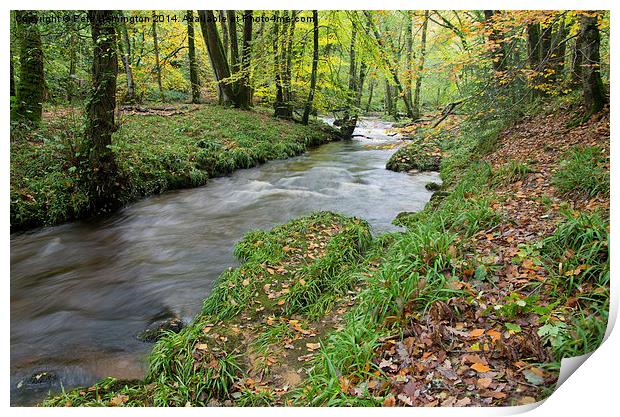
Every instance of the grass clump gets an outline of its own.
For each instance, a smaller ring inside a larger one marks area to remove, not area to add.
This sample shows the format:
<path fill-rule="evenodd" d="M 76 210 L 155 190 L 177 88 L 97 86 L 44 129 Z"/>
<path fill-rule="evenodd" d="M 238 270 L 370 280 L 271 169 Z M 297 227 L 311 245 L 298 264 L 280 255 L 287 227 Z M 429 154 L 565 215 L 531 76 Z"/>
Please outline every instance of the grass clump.
<path fill-rule="evenodd" d="M 581 212 L 565 211 L 563 220 L 552 235 L 542 241 L 541 256 L 546 266 L 554 288 L 553 295 L 562 306 L 538 329 L 539 336 L 551 346 L 558 367 L 562 358 L 584 355 L 595 350 L 602 343 L 607 327 L 609 307 L 610 256 L 609 251 L 609 220 L 608 213 L 596 212 Z M 561 321 L 554 317 L 562 317 Z"/>
<path fill-rule="evenodd" d="M 553 182 L 560 194 L 564 196 L 581 197 L 592 197 L 603 194 L 608 194 L 610 185 L 609 166 L 609 160 L 604 155 L 601 147 L 583 147 L 579 146 L 574 148 L 566 154 L 553 178 Z"/>
<path fill-rule="evenodd" d="M 498 184 L 505 183 L 512 183 L 525 180 L 529 174 L 535 172 L 533 168 L 529 164 L 525 162 L 521 162 L 510 160 L 499 168 L 499 169 L 495 174 L 495 180 Z"/>
<path fill-rule="evenodd" d="M 145 196 L 157 194 L 170 189 L 193 187 L 205 184 L 207 179 L 228 174 L 237 169 L 252 167 L 270 160 L 286 158 L 303 153 L 308 148 L 332 140 L 334 136 L 326 125 L 313 123 L 310 127 L 272 118 L 262 111 L 248 112 L 217 106 L 198 106 L 183 114 L 169 115 L 123 115 L 121 126 L 113 136 L 112 147 L 119 169 L 120 203 L 125 204 Z M 82 114 L 70 113 L 56 115 L 37 130 L 26 130 L 16 126 L 11 130 L 11 230 L 53 225 L 92 214 L 88 188 L 82 175 L 85 151 L 82 139 L 84 130 Z"/>

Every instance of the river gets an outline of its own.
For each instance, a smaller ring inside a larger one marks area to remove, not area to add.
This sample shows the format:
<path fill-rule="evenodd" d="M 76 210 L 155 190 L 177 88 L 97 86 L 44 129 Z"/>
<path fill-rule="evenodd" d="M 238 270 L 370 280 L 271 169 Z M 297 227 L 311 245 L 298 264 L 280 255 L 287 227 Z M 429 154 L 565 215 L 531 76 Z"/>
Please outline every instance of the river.
<path fill-rule="evenodd" d="M 329 210 L 366 219 L 376 233 L 398 229 L 390 223 L 399 212 L 421 210 L 432 194 L 423 187 L 430 181 L 440 182 L 437 173 L 402 174 L 385 170 L 385 163 L 395 149 L 385 147 L 398 141 L 385 133 L 390 124 L 371 119 L 363 119 L 354 133 L 366 136 L 327 144 L 294 158 L 269 162 L 256 168 L 238 171 L 229 176 L 211 180 L 203 187 L 168 192 L 142 200 L 108 217 L 76 222 L 12 235 L 10 243 L 11 271 L 10 297 L 11 301 L 11 405 L 29 405 L 41 400 L 47 391 L 28 384 L 17 387 L 20 381 L 38 371 L 51 371 L 59 377 L 51 386 L 55 390 L 89 384 L 103 377 L 142 378 L 146 365 L 146 357 L 153 345 L 138 341 L 134 336 L 166 309 L 188 321 L 198 312 L 214 281 L 223 270 L 236 264 L 232 254 L 233 246 L 250 229 L 265 229 L 317 210 Z"/>

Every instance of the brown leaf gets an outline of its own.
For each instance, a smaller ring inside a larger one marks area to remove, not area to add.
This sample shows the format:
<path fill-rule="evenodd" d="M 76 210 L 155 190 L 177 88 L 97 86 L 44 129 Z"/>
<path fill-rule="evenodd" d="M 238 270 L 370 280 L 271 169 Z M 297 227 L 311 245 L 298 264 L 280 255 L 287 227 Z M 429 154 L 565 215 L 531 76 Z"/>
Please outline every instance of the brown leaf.
<path fill-rule="evenodd" d="M 121 405 L 125 403 L 129 400 L 129 397 L 126 395 L 119 395 L 117 396 L 116 396 L 111 399 L 109 404 L 112 406 L 117 406 Z"/>
<path fill-rule="evenodd" d="M 483 388 L 488 388 L 492 381 L 491 378 L 479 378 L 477 381 L 477 383 L 478 387 Z"/>
<path fill-rule="evenodd" d="M 396 400 L 394 396 L 390 395 L 384 399 L 383 406 L 386 407 L 394 407 L 396 403 Z"/>

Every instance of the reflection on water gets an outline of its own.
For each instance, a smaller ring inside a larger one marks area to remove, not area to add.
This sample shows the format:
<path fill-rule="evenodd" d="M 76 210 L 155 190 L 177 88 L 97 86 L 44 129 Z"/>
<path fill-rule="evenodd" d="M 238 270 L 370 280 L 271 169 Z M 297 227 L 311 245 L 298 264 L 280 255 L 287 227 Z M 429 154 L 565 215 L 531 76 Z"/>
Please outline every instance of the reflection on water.
<path fill-rule="evenodd" d="M 385 170 L 385 164 L 393 150 L 376 147 L 396 140 L 385 134 L 386 123 L 366 120 L 355 132 L 373 138 L 327 144 L 300 157 L 267 163 L 257 168 L 239 171 L 230 176 L 212 180 L 204 187 L 170 192 L 143 200 L 109 217 L 92 221 L 83 221 L 11 236 L 11 403 L 26 404 L 41 398 L 16 389 L 17 382 L 36 371 L 47 370 L 57 373 L 65 387 L 88 384 L 101 377 L 137 378 L 143 375 L 146 354 L 152 346 L 138 341 L 134 338 L 152 319 L 168 310 L 188 320 L 198 312 L 216 277 L 226 268 L 235 264 L 232 254 L 233 245 L 250 229 L 264 229 L 317 210 L 329 210 L 362 217 L 370 222 L 375 233 L 396 228 L 389 223 L 399 212 L 420 210 L 431 196 L 424 186 L 428 181 L 439 181 L 436 173 L 406 175 Z"/>

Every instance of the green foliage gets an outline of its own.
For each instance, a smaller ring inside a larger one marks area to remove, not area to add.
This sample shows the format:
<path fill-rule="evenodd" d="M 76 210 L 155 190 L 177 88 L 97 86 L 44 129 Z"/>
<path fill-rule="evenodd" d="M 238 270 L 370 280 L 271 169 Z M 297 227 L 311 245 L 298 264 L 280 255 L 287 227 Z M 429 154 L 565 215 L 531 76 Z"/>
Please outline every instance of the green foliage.
<path fill-rule="evenodd" d="M 609 166 L 609 161 L 603 155 L 602 150 L 598 147 L 584 147 L 580 146 L 571 150 L 565 157 L 553 178 L 553 183 L 561 194 L 565 196 L 578 197 L 582 196 L 589 197 L 593 197 L 600 194 L 608 194 L 610 185 Z"/>
<path fill-rule="evenodd" d="M 511 183 L 525 180 L 529 174 L 534 172 L 531 166 L 526 163 L 510 160 L 505 164 L 501 167 L 495 175 L 495 180 L 499 183 Z"/>
<path fill-rule="evenodd" d="M 545 255 L 552 259 L 552 271 L 557 274 L 558 283 L 570 291 L 586 282 L 604 286 L 608 285 L 609 281 L 609 219 L 601 213 L 587 213 L 583 212 L 575 213 L 569 211 L 564 213 L 564 222 L 560 224 L 554 234 L 543 241 L 543 248 Z"/>

